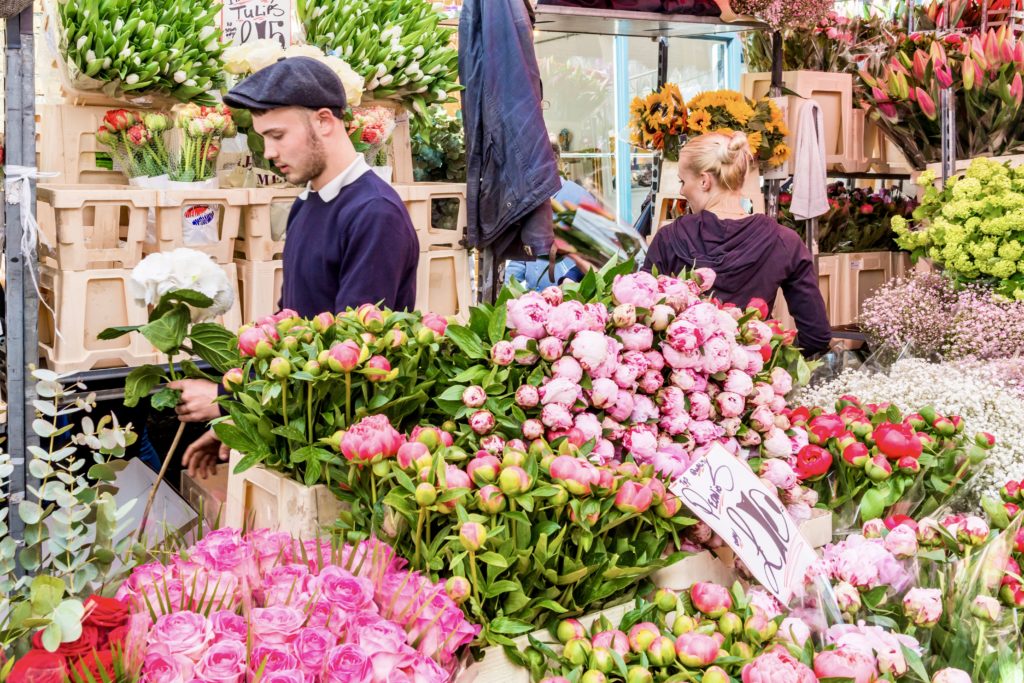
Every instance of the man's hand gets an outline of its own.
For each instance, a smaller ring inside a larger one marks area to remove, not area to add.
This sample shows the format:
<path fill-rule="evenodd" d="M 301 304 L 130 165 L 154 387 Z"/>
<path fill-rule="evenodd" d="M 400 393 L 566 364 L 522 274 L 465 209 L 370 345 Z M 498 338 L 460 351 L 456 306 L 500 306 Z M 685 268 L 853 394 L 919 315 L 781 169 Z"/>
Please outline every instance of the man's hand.
<path fill-rule="evenodd" d="M 184 453 L 182 460 L 183 466 L 187 468 L 188 474 L 193 477 L 198 476 L 204 479 L 216 472 L 218 462 L 228 462 L 230 449 L 219 441 L 214 431 L 210 429 L 189 446 Z"/>
<path fill-rule="evenodd" d="M 217 384 L 207 380 L 197 379 L 187 379 L 171 382 L 166 386 L 181 392 L 179 403 L 175 409 L 180 421 L 185 422 L 207 422 L 220 416 L 220 409 L 214 402 L 217 397 Z"/>

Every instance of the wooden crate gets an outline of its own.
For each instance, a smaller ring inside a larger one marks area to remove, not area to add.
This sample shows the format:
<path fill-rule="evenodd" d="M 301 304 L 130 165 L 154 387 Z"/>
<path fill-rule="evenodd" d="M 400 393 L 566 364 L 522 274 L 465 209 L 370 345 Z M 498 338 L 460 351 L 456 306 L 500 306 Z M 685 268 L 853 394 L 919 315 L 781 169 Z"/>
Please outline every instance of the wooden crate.
<path fill-rule="evenodd" d="M 864 253 L 837 254 L 839 271 L 839 299 L 837 303 L 837 320 L 832 321 L 834 325 L 855 323 L 860 314 L 864 300 L 873 295 L 877 289 L 893 277 L 893 260 L 891 252 L 862 252 Z"/>
<path fill-rule="evenodd" d="M 452 249 L 461 247 L 464 243 L 468 221 L 466 198 L 466 185 L 455 183 L 415 183 L 411 184 L 397 184 L 393 186 L 406 207 L 416 231 L 421 252 L 437 249 Z M 433 224 L 433 207 L 436 202 L 459 203 L 454 227 L 450 229 Z"/>
<path fill-rule="evenodd" d="M 334 523 L 343 508 L 342 503 L 324 484 L 309 487 L 261 466 L 257 466 L 236 474 L 235 469 L 243 456 L 234 450 L 230 456 L 226 498 L 222 520 L 223 525 L 239 528 L 269 528 L 276 531 L 288 531 L 294 538 L 307 540 L 324 534 L 323 528 Z"/>
<path fill-rule="evenodd" d="M 817 259 L 818 284 L 824 300 L 829 319 L 832 325 L 843 324 L 839 320 L 849 315 L 841 306 L 841 293 L 842 282 L 840 276 L 840 262 L 839 255 L 831 254 L 820 254 Z"/>
<path fill-rule="evenodd" d="M 156 241 L 144 243 L 143 253 L 147 254 L 186 247 L 208 254 L 220 264 L 231 264 L 234 257 L 235 242 L 239 234 L 242 211 L 248 205 L 250 189 L 234 188 L 230 189 L 207 189 L 203 190 L 179 189 L 158 190 L 156 204 Z M 191 220 L 212 220 L 217 222 L 218 241 L 210 244 L 187 244 L 184 239 L 184 221 L 187 217 Z"/>
<path fill-rule="evenodd" d="M 297 197 L 302 192 L 302 188 L 281 186 L 281 187 L 248 188 L 248 201 L 243 213 L 240 233 L 235 244 L 235 255 L 250 261 L 273 261 L 281 258 L 283 253 L 285 234 L 289 212 Z"/>
<path fill-rule="evenodd" d="M 282 260 L 270 261 L 253 261 L 237 260 L 235 264 L 238 270 L 238 288 L 242 320 L 246 323 L 252 322 L 279 310 L 278 304 L 281 294 L 283 278 L 283 264 Z"/>
<path fill-rule="evenodd" d="M 39 170 L 60 173 L 58 181 L 63 184 L 127 184 L 127 180 L 122 172 L 98 167 L 96 153 L 105 153 L 105 149 L 95 140 L 95 134 L 107 110 L 125 107 L 123 103 L 119 106 L 96 105 L 57 104 L 41 105 L 37 115 Z"/>
<path fill-rule="evenodd" d="M 712 551 L 704 550 L 661 569 L 652 574 L 651 579 L 656 587 L 680 591 L 686 590 L 699 581 L 707 581 L 717 583 L 729 587 L 737 578 L 735 571 L 725 565 Z"/>
<path fill-rule="evenodd" d="M 871 160 L 866 149 L 867 143 L 866 135 L 867 111 L 860 108 L 854 108 L 851 113 L 851 124 L 849 140 L 849 151 L 846 158 L 837 165 L 839 170 L 850 173 L 863 173 L 868 171 L 871 165 Z"/>
<path fill-rule="evenodd" d="M 41 246 L 41 254 L 44 260 L 64 270 L 84 271 L 90 268 L 131 267 L 141 261 L 149 211 L 157 202 L 156 191 L 108 185 L 56 185 L 42 184 L 37 191 L 39 224 L 44 237 L 53 250 Z"/>
<path fill-rule="evenodd" d="M 468 267 L 469 251 L 462 249 L 442 250 L 421 252 L 417 272 L 417 283 L 416 310 L 429 311 L 445 316 L 454 316 L 462 320 L 468 319 L 469 308 L 472 304 L 470 297 L 470 283 Z"/>
<path fill-rule="evenodd" d="M 801 98 L 815 100 L 821 108 L 825 131 L 826 161 L 830 166 L 841 163 L 848 159 L 850 148 L 849 140 L 852 130 L 851 120 L 853 111 L 852 78 L 851 74 L 809 71 L 783 71 L 783 85 Z M 768 96 L 771 84 L 771 74 L 767 72 L 742 74 L 742 91 L 745 96 L 756 100 Z M 791 149 L 796 150 L 795 133 L 799 119 L 799 109 L 790 99 L 786 121 L 791 133 L 788 143 Z"/>
<path fill-rule="evenodd" d="M 99 368 L 132 366 L 158 362 L 158 353 L 140 334 L 129 334 L 114 340 L 101 341 L 96 338 L 107 327 L 145 324 L 149 316 L 146 307 L 135 303 L 129 293 L 128 284 L 131 271 L 124 268 L 77 271 L 59 270 L 45 265 L 40 267 L 40 286 L 43 302 L 39 310 L 39 334 L 40 356 L 48 368 L 59 373 L 83 371 Z"/>

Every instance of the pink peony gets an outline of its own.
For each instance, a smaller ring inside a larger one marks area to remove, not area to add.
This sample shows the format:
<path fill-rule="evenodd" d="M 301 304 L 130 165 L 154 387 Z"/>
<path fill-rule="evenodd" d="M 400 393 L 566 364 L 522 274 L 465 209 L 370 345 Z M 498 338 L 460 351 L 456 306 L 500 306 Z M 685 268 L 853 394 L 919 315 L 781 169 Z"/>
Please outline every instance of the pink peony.
<path fill-rule="evenodd" d="M 526 366 L 533 365 L 538 361 L 539 357 L 537 354 L 530 350 L 531 341 L 536 342 L 529 337 L 522 335 L 518 335 L 512 339 L 512 346 L 514 350 L 514 357 L 517 364 Z"/>
<path fill-rule="evenodd" d="M 727 588 L 718 584 L 700 581 L 694 584 L 690 589 L 690 596 L 694 606 L 697 610 L 711 618 L 717 618 L 732 608 L 733 603 L 732 598 Z"/>
<path fill-rule="evenodd" d="M 545 329 L 548 335 L 562 341 L 566 341 L 573 335 L 585 329 L 586 323 L 585 318 L 586 310 L 583 304 L 578 301 L 567 301 L 552 308 L 545 323 Z"/>
<path fill-rule="evenodd" d="M 704 267 L 700 268 L 696 268 L 692 273 L 692 276 L 699 287 L 701 292 L 707 292 L 712 288 L 716 279 L 716 275 L 715 271 L 709 268 Z"/>
<path fill-rule="evenodd" d="M 642 427 L 635 427 L 629 429 L 622 440 L 623 448 L 632 455 L 636 459 L 646 461 L 654 457 L 657 450 L 657 436 L 647 429 Z"/>
<path fill-rule="evenodd" d="M 559 286 L 552 285 L 547 287 L 541 291 L 541 294 L 546 301 L 552 306 L 558 306 L 564 301 L 564 293 Z"/>
<path fill-rule="evenodd" d="M 601 303 L 589 303 L 585 305 L 586 312 L 584 317 L 585 325 L 585 329 L 598 332 L 603 332 L 607 326 L 608 320 L 608 311 L 606 306 Z"/>
<path fill-rule="evenodd" d="M 618 329 L 616 333 L 620 340 L 624 349 L 628 351 L 633 351 L 644 352 L 650 350 L 652 346 L 654 338 L 654 334 L 651 328 L 641 324 L 634 324 L 633 326 Z"/>
<path fill-rule="evenodd" d="M 555 378 L 564 378 L 576 383 L 581 381 L 583 374 L 583 369 L 579 362 L 574 358 L 570 356 L 564 356 L 552 364 L 552 376 Z"/>
<path fill-rule="evenodd" d="M 603 432 L 601 423 L 597 416 L 589 412 L 581 412 L 574 417 L 574 427 L 580 431 L 585 441 L 597 440 L 601 439 Z"/>
<path fill-rule="evenodd" d="M 719 415 L 724 418 L 731 418 L 741 416 L 745 409 L 745 404 L 743 399 L 740 395 L 727 391 L 725 391 L 716 395 L 715 400 Z"/>
<path fill-rule="evenodd" d="M 788 458 L 792 455 L 793 451 L 792 445 L 789 438 L 783 430 L 776 428 L 771 428 L 764 437 L 762 446 L 766 455 L 772 458 Z"/>
<path fill-rule="evenodd" d="M 502 340 L 495 343 L 491 348 L 491 360 L 495 365 L 504 366 L 510 365 L 515 359 L 515 348 L 511 342 Z"/>
<path fill-rule="evenodd" d="M 900 525 L 890 531 L 884 539 L 884 545 L 886 549 L 898 558 L 909 558 L 915 556 L 918 550 L 918 546 L 917 535 L 914 529 L 905 525 Z"/>
<path fill-rule="evenodd" d="M 928 628 L 935 625 L 938 621 L 942 614 L 942 595 L 940 589 L 911 588 L 904 597 L 903 601 L 904 613 L 915 625 Z"/>
<path fill-rule="evenodd" d="M 792 381 L 792 377 L 788 371 L 780 367 L 775 367 L 771 373 L 771 385 L 774 392 L 779 395 L 785 395 L 789 394 L 793 387 Z"/>
<path fill-rule="evenodd" d="M 541 339 L 538 343 L 538 353 L 542 359 L 551 362 L 555 361 L 562 357 L 564 350 L 564 343 L 556 337 L 551 336 Z"/>
<path fill-rule="evenodd" d="M 784 642 L 790 643 L 802 649 L 809 638 L 811 634 L 809 625 L 804 620 L 794 617 L 786 617 L 780 624 L 778 630 L 778 638 Z"/>
<path fill-rule="evenodd" d="M 373 415 L 364 418 L 347 430 L 342 438 L 340 452 L 349 460 L 363 463 L 367 463 L 394 457 L 404 441 L 403 437 L 394 429 L 385 415 Z"/>
<path fill-rule="evenodd" d="M 705 420 L 709 419 L 712 409 L 712 405 L 710 397 L 706 393 L 698 392 L 690 393 L 689 399 L 690 403 L 689 414 L 695 420 Z"/>
<path fill-rule="evenodd" d="M 666 341 L 670 347 L 679 352 L 693 352 L 699 349 L 703 341 L 702 335 L 697 325 L 690 321 L 682 319 L 678 319 L 669 325 L 665 332 Z"/>
<path fill-rule="evenodd" d="M 633 422 L 637 424 L 642 424 L 655 421 L 659 418 L 660 414 L 654 402 L 647 395 L 638 394 L 633 397 L 634 405 L 631 417 Z"/>
<path fill-rule="evenodd" d="M 583 369 L 589 371 L 600 366 L 606 361 L 608 353 L 608 347 L 604 333 L 585 330 L 576 335 L 570 344 L 571 355 L 578 360 Z"/>
<path fill-rule="evenodd" d="M 540 397 L 538 389 L 531 385 L 522 385 L 516 390 L 515 397 L 515 401 L 517 405 L 523 408 L 531 408 L 536 406 L 540 401 Z"/>
<path fill-rule="evenodd" d="M 945 668 L 935 673 L 931 680 L 931 683 L 971 683 L 971 679 L 969 674 L 961 669 L 951 668 Z"/>
<path fill-rule="evenodd" d="M 878 673 L 875 664 L 874 658 L 859 651 L 846 649 L 839 649 L 816 653 L 814 657 L 814 673 L 820 678 L 838 678 L 849 679 L 854 683 L 872 683 L 877 680 Z"/>
<path fill-rule="evenodd" d="M 649 369 L 639 380 L 639 389 L 645 393 L 650 394 L 655 394 L 664 384 L 664 376 L 659 370 Z"/>
<path fill-rule="evenodd" d="M 798 483 L 796 474 L 791 466 L 784 460 L 776 458 L 769 458 L 762 461 L 759 475 L 776 487 L 781 489 L 788 490 L 793 489 Z"/>
<path fill-rule="evenodd" d="M 590 395 L 590 401 L 594 408 L 601 409 L 607 409 L 615 405 L 618 395 L 618 387 L 613 380 L 606 378 L 593 379 Z"/>
<path fill-rule="evenodd" d="M 675 642 L 676 655 L 680 663 L 687 667 L 702 668 L 709 666 L 718 658 L 719 644 L 716 638 L 694 631 L 681 634 Z"/>
<path fill-rule="evenodd" d="M 479 435 L 484 435 L 489 433 L 495 428 L 496 422 L 494 415 L 489 410 L 478 410 L 469 416 L 469 425 L 474 432 Z"/>
<path fill-rule="evenodd" d="M 723 388 L 728 392 L 734 393 L 742 397 L 748 397 L 753 391 L 753 382 L 750 376 L 743 371 L 734 369 L 728 372 Z"/>
<path fill-rule="evenodd" d="M 780 683 L 784 681 L 788 683 L 816 683 L 817 679 L 813 671 L 783 649 L 777 648 L 759 656 L 742 668 L 741 677 L 743 683 Z"/>
<path fill-rule="evenodd" d="M 651 309 L 661 298 L 657 279 L 651 274 L 643 272 L 616 276 L 613 282 L 612 289 L 613 298 L 617 304 L 632 304 L 638 308 Z"/>
<path fill-rule="evenodd" d="M 539 339 L 546 335 L 545 325 L 553 307 L 537 292 L 528 292 L 519 298 L 509 300 L 506 305 L 506 325 L 518 335 L 534 339 Z"/>
<path fill-rule="evenodd" d="M 561 405 L 553 403 L 543 407 L 541 414 L 541 422 L 548 428 L 558 431 L 564 431 L 572 428 L 573 424 L 572 416 L 568 409 Z"/>
<path fill-rule="evenodd" d="M 570 409 L 582 395 L 582 391 L 579 385 L 567 379 L 561 378 L 551 380 L 540 388 L 539 392 L 542 404 L 546 406 L 553 403 L 563 406 Z"/>
<path fill-rule="evenodd" d="M 444 336 L 448 322 L 445 317 L 433 312 L 427 312 L 423 314 L 422 321 L 423 325 L 431 330 L 439 336 Z"/>

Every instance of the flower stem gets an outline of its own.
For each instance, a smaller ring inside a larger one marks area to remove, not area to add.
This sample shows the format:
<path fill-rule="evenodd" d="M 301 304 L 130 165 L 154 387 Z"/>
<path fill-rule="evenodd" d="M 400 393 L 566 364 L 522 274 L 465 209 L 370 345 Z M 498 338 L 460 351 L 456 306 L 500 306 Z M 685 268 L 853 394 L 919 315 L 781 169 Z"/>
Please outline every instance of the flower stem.
<path fill-rule="evenodd" d="M 471 580 L 473 596 L 482 610 L 482 604 L 480 604 L 477 575 L 476 559 L 474 551 L 470 551 L 469 554 L 470 562 Z"/>
<path fill-rule="evenodd" d="M 346 429 L 351 426 L 352 419 L 351 416 L 351 373 L 346 371 L 345 376 L 346 404 L 346 421 L 345 425 Z"/>
<path fill-rule="evenodd" d="M 309 444 L 312 445 L 314 432 L 313 425 L 312 399 L 313 391 L 312 383 L 307 383 L 307 409 L 306 418 Z"/>
<path fill-rule="evenodd" d="M 179 421 L 179 426 L 175 436 L 162 464 L 161 469 L 156 478 L 153 484 L 146 503 L 139 528 L 136 535 L 136 540 L 140 540 L 144 532 L 158 489 L 165 475 L 183 434 L 185 423 Z"/>
<path fill-rule="evenodd" d="M 425 519 L 426 508 L 421 507 L 418 514 L 415 541 L 415 550 L 413 566 L 415 568 L 419 568 L 419 564 L 422 544 L 422 532 Z"/>

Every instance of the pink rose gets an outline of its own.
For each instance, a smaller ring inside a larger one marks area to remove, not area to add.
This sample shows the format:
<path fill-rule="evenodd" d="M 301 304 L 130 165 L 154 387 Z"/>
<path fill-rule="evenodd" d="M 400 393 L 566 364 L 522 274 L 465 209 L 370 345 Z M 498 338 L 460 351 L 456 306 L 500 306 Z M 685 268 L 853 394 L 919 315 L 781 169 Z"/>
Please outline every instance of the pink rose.
<path fill-rule="evenodd" d="M 552 377 L 567 379 L 575 383 L 579 383 L 583 375 L 583 369 L 579 362 L 574 358 L 570 356 L 564 356 L 552 364 Z"/>
<path fill-rule="evenodd" d="M 256 644 L 252 649 L 248 662 L 250 670 L 255 672 L 262 666 L 265 672 L 281 671 L 299 668 L 300 664 L 298 659 L 291 651 L 289 645 L 276 643 Z"/>
<path fill-rule="evenodd" d="M 545 324 L 545 328 L 548 334 L 562 341 L 566 341 L 574 334 L 584 329 L 586 324 L 585 318 L 586 310 L 583 304 L 578 301 L 568 301 L 555 306 L 549 313 Z"/>
<path fill-rule="evenodd" d="M 215 571 L 231 572 L 240 578 L 245 578 L 256 575 L 256 568 L 253 560 L 255 553 L 251 544 L 243 540 L 241 534 L 237 529 L 223 528 L 208 534 L 194 546 L 190 560 Z"/>
<path fill-rule="evenodd" d="M 210 616 L 210 621 L 214 638 L 218 640 L 225 639 L 234 640 L 245 643 L 248 637 L 248 628 L 245 618 L 233 612 L 227 611 L 219 611 Z"/>
<path fill-rule="evenodd" d="M 300 669 L 290 669 L 288 670 L 276 671 L 265 674 L 260 679 L 260 683 L 307 683 L 308 680 L 312 680 L 308 674 Z"/>
<path fill-rule="evenodd" d="M 542 405 L 557 404 L 567 408 L 571 408 L 581 396 L 582 392 L 579 385 L 567 379 L 560 378 L 550 380 L 548 383 L 541 387 L 539 391 Z"/>
<path fill-rule="evenodd" d="M 291 535 L 286 532 L 275 532 L 268 529 L 260 529 L 253 531 L 246 535 L 245 539 L 254 549 L 259 560 L 259 569 L 264 572 L 289 558 L 292 541 Z"/>
<path fill-rule="evenodd" d="M 159 644 L 167 647 L 168 652 L 173 655 L 181 655 L 194 662 L 199 660 L 213 638 L 213 632 L 209 621 L 202 615 L 194 612 L 180 611 L 158 617 L 148 637 L 148 644 L 153 645 Z"/>
<path fill-rule="evenodd" d="M 347 623 L 347 616 L 343 609 L 337 604 L 331 603 L 324 600 L 319 600 L 313 603 L 306 625 L 307 628 L 326 628 L 339 637 L 345 630 Z"/>
<path fill-rule="evenodd" d="M 612 379 L 605 378 L 593 379 L 590 397 L 591 404 L 596 408 L 601 409 L 607 409 L 613 406 L 617 400 L 619 388 Z"/>
<path fill-rule="evenodd" d="M 192 680 L 194 667 L 192 661 L 186 657 L 179 655 L 173 655 L 168 653 L 165 648 L 157 646 L 147 650 L 142 667 L 143 680 L 147 683 L 184 683 Z"/>
<path fill-rule="evenodd" d="M 305 621 L 305 615 L 299 609 L 287 607 L 270 607 L 252 609 L 251 624 L 254 637 L 259 642 L 274 644 L 284 644 L 292 641 Z"/>
<path fill-rule="evenodd" d="M 551 305 L 539 294 L 535 292 L 528 292 L 519 298 L 509 300 L 506 305 L 506 325 L 517 334 L 534 339 L 539 339 L 545 336 L 545 324 L 552 309 Z"/>
<path fill-rule="evenodd" d="M 398 663 L 406 656 L 405 651 L 408 646 L 406 642 L 406 632 L 398 626 L 392 622 L 381 619 L 374 624 L 363 628 L 354 634 L 354 641 L 366 654 L 370 660 L 375 676 L 379 680 L 385 680 L 389 672 L 398 668 Z"/>
<path fill-rule="evenodd" d="M 332 565 L 324 568 L 318 578 L 318 586 L 321 597 L 325 600 L 338 605 L 348 612 L 357 612 L 367 610 L 376 611 L 376 607 L 373 602 L 373 585 L 370 580 L 360 577 L 356 577 L 341 567 Z"/>
<path fill-rule="evenodd" d="M 812 670 L 784 650 L 778 648 L 760 655 L 751 662 L 744 666 L 741 675 L 743 683 L 779 683 L 783 681 L 790 683 L 816 683 L 817 679 Z"/>
<path fill-rule="evenodd" d="M 194 669 L 195 678 L 213 683 L 237 683 L 242 680 L 245 673 L 247 650 L 245 644 L 236 640 L 226 639 L 213 643 L 206 651 Z"/>
<path fill-rule="evenodd" d="M 564 352 L 564 342 L 553 336 L 542 338 L 538 343 L 538 352 L 541 358 L 547 361 L 552 362 L 561 358 Z"/>
<path fill-rule="evenodd" d="M 324 667 L 324 683 L 372 683 L 374 675 L 374 670 L 370 663 L 370 659 L 364 651 L 356 645 L 350 643 L 333 648 L 328 654 Z"/>
<path fill-rule="evenodd" d="M 638 272 L 625 275 L 619 275 L 615 277 L 612 287 L 613 298 L 617 304 L 632 304 L 638 308 L 650 309 L 661 300 L 657 279 L 651 274 L 644 272 Z"/>
<path fill-rule="evenodd" d="M 652 346 L 654 337 L 653 330 L 649 327 L 639 324 L 635 324 L 628 327 L 618 329 L 616 333 L 622 343 L 624 349 L 630 351 L 635 351 L 644 352 L 650 350 Z"/>
<path fill-rule="evenodd" d="M 854 650 L 841 649 L 816 653 L 814 657 L 814 672 L 820 678 L 837 678 L 852 679 L 853 683 L 871 683 L 877 679 L 877 672 L 873 657 Z"/>
<path fill-rule="evenodd" d="M 744 412 L 745 404 L 743 398 L 737 394 L 727 391 L 717 394 L 715 399 L 719 415 L 724 418 L 732 418 L 740 416 Z"/>

